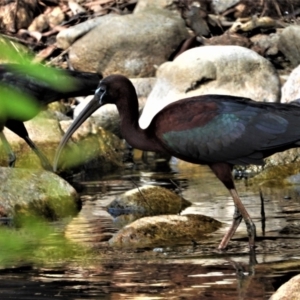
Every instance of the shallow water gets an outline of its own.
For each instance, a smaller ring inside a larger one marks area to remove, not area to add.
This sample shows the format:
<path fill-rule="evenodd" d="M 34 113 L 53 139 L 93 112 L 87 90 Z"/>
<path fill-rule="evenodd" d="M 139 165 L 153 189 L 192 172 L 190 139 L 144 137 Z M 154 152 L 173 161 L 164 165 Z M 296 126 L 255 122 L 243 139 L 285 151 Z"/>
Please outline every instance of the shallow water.
<path fill-rule="evenodd" d="M 116 230 L 116 225 L 110 215 L 104 209 L 117 195 L 135 187 L 150 184 L 160 185 L 175 190 L 194 204 L 182 213 L 198 213 L 213 217 L 230 225 L 233 209 L 233 204 L 228 192 L 207 168 L 199 166 L 167 169 L 163 171 L 143 170 L 128 170 L 100 178 L 97 173 L 91 170 L 78 180 L 83 188 L 81 194 L 84 202 L 82 210 L 66 227 L 66 236 L 77 243 L 92 246 L 97 254 L 92 259 L 84 262 L 68 261 L 62 266 L 17 267 L 0 270 L 0 299 L 65 299 L 221 299 L 267 299 L 283 283 L 300 272 L 300 232 L 299 228 L 300 212 L 300 198 L 297 186 L 289 189 L 262 188 L 266 215 L 265 225 L 261 221 L 261 203 L 258 187 L 247 187 L 244 181 L 237 181 L 237 188 L 242 199 L 257 227 L 257 243 L 256 256 L 249 256 L 245 225 L 241 225 L 230 244 L 228 251 L 223 253 L 216 250 L 224 231 L 218 231 L 210 238 L 197 245 L 189 244 L 173 247 L 167 247 L 143 250 L 114 250 L 107 245 L 107 241 Z"/>

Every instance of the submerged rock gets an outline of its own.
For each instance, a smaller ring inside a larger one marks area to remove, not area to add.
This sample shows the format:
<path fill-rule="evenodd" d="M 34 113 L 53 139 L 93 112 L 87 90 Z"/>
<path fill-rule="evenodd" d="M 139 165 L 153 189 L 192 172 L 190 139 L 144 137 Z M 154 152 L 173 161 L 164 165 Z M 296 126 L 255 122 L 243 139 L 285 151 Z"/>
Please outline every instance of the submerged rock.
<path fill-rule="evenodd" d="M 160 246 L 168 246 L 183 243 L 189 243 L 200 240 L 207 237 L 208 234 L 213 232 L 222 227 L 222 223 L 210 217 L 202 215 L 194 215 L 184 215 L 180 216 L 176 215 L 167 215 L 147 217 L 142 218 L 126 226 L 117 233 L 109 240 L 109 244 L 114 247 L 135 248 L 149 248 Z"/>
<path fill-rule="evenodd" d="M 300 171 L 300 164 L 297 160 L 296 162 L 292 163 L 281 164 L 270 166 L 266 163 L 263 170 L 260 170 L 258 174 L 252 178 L 248 179 L 248 183 L 254 185 L 258 184 L 261 186 L 277 186 L 277 187 L 281 186 L 299 184 L 299 176 L 297 175 Z M 290 150 L 295 150 L 294 148 Z M 289 150 L 284 152 L 289 152 Z M 267 163 L 268 161 L 270 158 L 268 158 Z"/>
<path fill-rule="evenodd" d="M 19 214 L 23 214 L 27 215 L 31 214 L 50 219 L 57 219 L 72 215 L 78 212 L 80 204 L 78 195 L 73 187 L 64 180 L 53 173 L 45 171 L 14 168 L 6 168 L 0 167 L 0 199 L 1 215 L 11 217 Z"/>
<path fill-rule="evenodd" d="M 191 203 L 179 196 L 173 192 L 163 187 L 146 185 L 142 187 L 130 190 L 119 196 L 115 200 L 111 202 L 107 209 L 110 214 L 114 216 L 118 216 L 124 214 L 138 214 L 146 216 L 154 215 L 169 214 L 175 214 L 179 213 L 184 209 L 191 205 Z"/>

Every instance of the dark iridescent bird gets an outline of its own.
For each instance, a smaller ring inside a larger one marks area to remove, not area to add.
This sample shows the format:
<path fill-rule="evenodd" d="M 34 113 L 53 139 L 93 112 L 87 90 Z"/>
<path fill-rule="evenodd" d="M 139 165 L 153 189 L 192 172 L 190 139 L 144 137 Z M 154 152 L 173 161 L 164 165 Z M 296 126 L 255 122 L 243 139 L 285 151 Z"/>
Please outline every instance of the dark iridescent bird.
<path fill-rule="evenodd" d="M 236 191 L 232 175 L 233 165 L 262 164 L 264 158 L 277 152 L 296 147 L 300 145 L 300 133 L 297 129 L 300 125 L 300 106 L 286 104 L 256 102 L 246 98 L 223 95 L 203 95 L 179 100 L 165 107 L 155 115 L 149 126 L 144 130 L 139 127 L 138 120 L 139 116 L 137 95 L 132 84 L 126 77 L 119 75 L 113 75 L 103 79 L 99 84 L 93 99 L 75 120 L 64 136 L 57 150 L 54 162 L 54 170 L 56 171 L 59 157 L 64 146 L 75 130 L 96 110 L 103 105 L 111 103 L 116 105 L 121 119 L 121 131 L 123 136 L 129 144 L 135 148 L 147 151 L 165 152 L 180 159 L 191 163 L 208 165 L 218 178 L 229 191 L 234 201 L 235 211 L 232 225 L 221 241 L 219 248 L 224 250 L 243 218 L 246 224 L 249 237 L 249 244 L 252 249 L 255 243 L 255 226 Z"/>
<path fill-rule="evenodd" d="M 24 66 L 19 64 L 0 64 L 0 81 L 2 88 L 9 87 L 21 93 L 28 95 L 37 104 L 37 112 L 45 108 L 47 104 L 66 98 L 93 94 L 102 76 L 97 73 L 83 72 L 79 71 L 56 69 L 52 76 L 56 76 L 55 81 L 64 83 L 66 78 L 68 78 L 72 80 L 70 85 L 64 89 L 55 88 L 49 83 L 28 74 L 28 66 Z M 24 140 L 33 150 L 39 158 L 43 167 L 48 170 L 52 170 L 52 167 L 46 157 L 38 148 L 30 138 L 25 126 L 23 122 L 35 117 L 36 113 L 29 118 L 27 117 L 22 117 L 14 118 L 9 116 L 7 117 L 3 117 L 0 121 L 0 138 L 9 157 L 9 165 L 13 166 L 16 158 L 9 144 L 2 131 L 4 126 L 8 128 Z M 45 70 L 50 69 L 45 67 Z"/>

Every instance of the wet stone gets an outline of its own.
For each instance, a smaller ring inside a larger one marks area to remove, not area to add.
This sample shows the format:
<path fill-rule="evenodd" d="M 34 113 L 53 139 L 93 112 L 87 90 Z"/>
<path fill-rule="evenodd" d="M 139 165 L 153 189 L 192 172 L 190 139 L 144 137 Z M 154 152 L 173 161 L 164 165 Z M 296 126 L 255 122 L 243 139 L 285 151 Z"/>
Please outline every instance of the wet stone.
<path fill-rule="evenodd" d="M 61 218 L 76 214 L 78 211 L 80 206 L 79 197 L 74 188 L 64 180 L 56 175 L 50 172 L 38 170 L 32 171 L 34 170 L 15 168 L 6 168 L 0 167 L 0 204 L 1 216 L 8 217 L 16 216 L 20 214 L 25 215 L 36 215 L 40 217 L 44 217 L 52 220 Z"/>
<path fill-rule="evenodd" d="M 183 210 L 191 205 L 191 203 L 179 196 L 173 192 L 163 187 L 146 185 L 142 187 L 130 190 L 119 196 L 109 205 L 107 209 L 110 214 L 115 217 L 126 214 L 138 214 L 142 216 L 149 216 L 167 214 L 175 214 L 179 213 Z"/>
<path fill-rule="evenodd" d="M 109 240 L 109 244 L 114 247 L 135 248 L 150 248 L 162 246 L 167 246 L 190 243 L 209 238 L 207 235 L 222 227 L 222 223 L 210 217 L 202 215 L 195 215 L 191 214 L 189 215 L 184 215 L 180 216 L 176 215 L 166 215 L 141 218 L 123 228 Z"/>

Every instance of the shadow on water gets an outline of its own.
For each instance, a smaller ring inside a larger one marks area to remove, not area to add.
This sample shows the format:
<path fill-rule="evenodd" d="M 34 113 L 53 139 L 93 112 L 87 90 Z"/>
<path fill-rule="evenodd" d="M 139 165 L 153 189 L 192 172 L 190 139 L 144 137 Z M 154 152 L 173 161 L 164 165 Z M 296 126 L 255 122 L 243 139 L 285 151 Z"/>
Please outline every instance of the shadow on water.
<path fill-rule="evenodd" d="M 238 230 L 226 253 L 219 253 L 216 248 L 224 232 L 216 232 L 211 238 L 196 245 L 189 244 L 181 246 L 139 250 L 116 250 L 108 246 L 107 241 L 117 229 L 112 218 L 104 208 L 118 195 L 130 189 L 147 184 L 160 185 L 176 191 L 193 204 L 182 213 L 198 213 L 213 217 L 229 225 L 233 211 L 233 204 L 228 192 L 207 168 L 198 166 L 160 171 L 141 170 L 129 171 L 100 178 L 92 169 L 81 179 L 83 207 L 79 214 L 65 227 L 66 236 L 77 243 L 91 246 L 95 252 L 92 259 L 87 259 L 84 263 L 73 261 L 67 262 L 62 266 L 39 266 L 7 268 L 0 270 L 0 299 L 183 299 L 268 299 L 277 288 L 293 276 L 300 273 L 299 237 L 300 193 L 296 188 L 285 189 L 263 188 L 262 192 L 265 200 L 266 222 L 264 227 L 261 222 L 259 193 L 257 187 L 247 187 L 244 181 L 238 181 L 237 187 L 245 205 L 257 226 L 257 242 L 256 257 L 250 256 L 247 244 L 246 229 L 243 223 Z"/>

